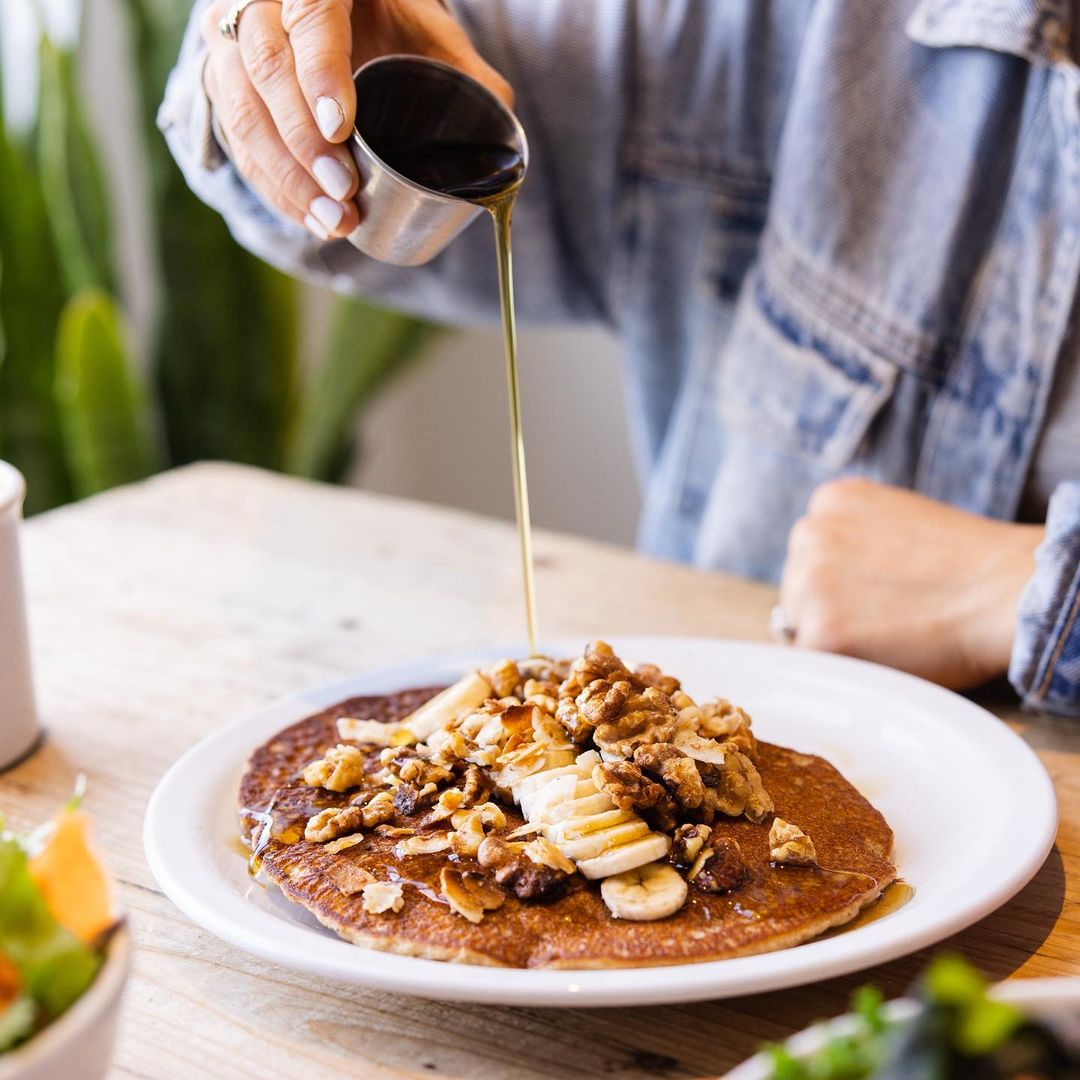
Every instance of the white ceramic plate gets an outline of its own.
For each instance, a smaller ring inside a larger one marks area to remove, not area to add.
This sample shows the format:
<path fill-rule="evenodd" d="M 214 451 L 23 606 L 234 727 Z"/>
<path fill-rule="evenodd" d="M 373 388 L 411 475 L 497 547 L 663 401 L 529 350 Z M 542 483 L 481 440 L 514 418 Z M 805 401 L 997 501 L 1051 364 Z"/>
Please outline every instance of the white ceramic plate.
<path fill-rule="evenodd" d="M 1004 723 L 969 701 L 919 679 L 853 659 L 770 646 L 705 639 L 621 638 L 612 643 L 628 663 L 653 662 L 681 678 L 689 693 L 699 699 L 722 694 L 749 710 L 760 738 L 826 757 L 880 809 L 896 832 L 895 860 L 902 876 L 915 887 L 915 898 L 893 914 L 858 929 L 783 951 L 717 962 L 611 971 L 558 971 L 503 969 L 429 961 L 366 950 L 343 942 L 276 891 L 252 882 L 236 849 L 235 791 L 249 752 L 285 726 L 352 695 L 375 694 L 455 680 L 466 668 L 523 651 L 507 645 L 487 652 L 440 657 L 352 677 L 270 705 L 217 731 L 185 754 L 161 780 L 148 807 L 143 838 L 149 864 L 162 889 L 189 917 L 216 935 L 262 958 L 324 977 L 421 996 L 522 1005 L 627 1005 L 720 998 L 803 984 L 868 967 L 939 941 L 981 918 L 1013 896 L 1040 868 L 1055 838 L 1057 812 L 1052 783 L 1035 755 Z M 550 655 L 578 655 L 583 642 L 547 642 Z"/>
<path fill-rule="evenodd" d="M 1030 1016 L 1046 1020 L 1068 1021 L 1071 1030 L 1076 1028 L 1076 1019 L 1080 1011 L 1080 977 L 1017 980 L 1000 984 L 993 988 L 992 995 L 1000 1000 L 1013 1003 Z M 858 1029 L 859 1021 L 849 1014 L 808 1027 L 790 1038 L 784 1045 L 795 1058 L 805 1057 L 817 1051 L 831 1038 L 849 1034 Z M 768 1055 L 760 1053 L 726 1074 L 725 1080 L 768 1080 L 774 1073 Z M 903 999 L 887 1004 L 887 1016 L 894 1021 L 903 1021 L 915 1014 L 918 1005 L 914 1001 Z"/>

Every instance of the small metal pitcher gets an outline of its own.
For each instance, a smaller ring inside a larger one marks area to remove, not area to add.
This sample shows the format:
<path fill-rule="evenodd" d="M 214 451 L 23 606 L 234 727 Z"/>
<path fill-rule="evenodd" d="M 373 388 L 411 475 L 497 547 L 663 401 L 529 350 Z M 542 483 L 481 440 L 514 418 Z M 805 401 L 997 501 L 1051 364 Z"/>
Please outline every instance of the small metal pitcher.
<path fill-rule="evenodd" d="M 525 134 L 517 118 L 497 97 L 469 75 L 438 61 L 414 55 L 387 55 L 367 62 L 354 73 L 358 115 L 349 145 L 360 173 L 360 225 L 347 237 L 358 249 L 381 262 L 412 267 L 430 261 L 481 212 L 473 202 L 425 188 L 393 170 L 372 149 L 372 145 L 385 145 L 389 141 L 417 146 L 444 143 L 500 144 L 516 148 L 527 168 L 528 150 Z"/>

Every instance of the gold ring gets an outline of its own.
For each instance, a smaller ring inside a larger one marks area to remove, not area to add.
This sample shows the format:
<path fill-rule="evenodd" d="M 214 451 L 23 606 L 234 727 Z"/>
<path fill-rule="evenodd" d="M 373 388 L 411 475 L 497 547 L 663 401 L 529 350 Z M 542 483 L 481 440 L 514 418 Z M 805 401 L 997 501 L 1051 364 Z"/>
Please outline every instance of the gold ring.
<path fill-rule="evenodd" d="M 238 40 L 239 20 L 245 9 L 252 4 L 261 0 L 239 0 L 219 22 L 219 30 L 223 38 L 234 42 Z M 282 3 L 282 0 L 266 0 L 269 2 Z"/>

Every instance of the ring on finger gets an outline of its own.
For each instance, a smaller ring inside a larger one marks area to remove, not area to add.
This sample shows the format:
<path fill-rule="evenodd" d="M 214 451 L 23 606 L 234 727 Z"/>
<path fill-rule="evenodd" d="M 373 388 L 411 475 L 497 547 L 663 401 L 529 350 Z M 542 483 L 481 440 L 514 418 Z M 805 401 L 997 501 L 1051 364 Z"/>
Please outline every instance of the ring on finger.
<path fill-rule="evenodd" d="M 252 4 L 260 2 L 272 2 L 281 4 L 283 0 L 239 0 L 229 10 L 227 14 L 220 20 L 219 29 L 221 36 L 227 40 L 235 42 L 238 40 L 239 22 L 242 15 L 246 8 Z"/>
<path fill-rule="evenodd" d="M 771 609 L 769 625 L 771 635 L 778 643 L 790 645 L 794 643 L 796 638 L 796 627 L 781 604 L 777 604 Z"/>

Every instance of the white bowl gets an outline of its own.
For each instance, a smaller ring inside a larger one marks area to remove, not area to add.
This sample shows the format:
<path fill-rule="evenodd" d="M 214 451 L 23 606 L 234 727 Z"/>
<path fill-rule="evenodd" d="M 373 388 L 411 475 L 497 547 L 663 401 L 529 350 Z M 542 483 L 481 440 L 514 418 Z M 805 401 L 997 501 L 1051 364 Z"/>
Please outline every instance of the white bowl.
<path fill-rule="evenodd" d="M 128 930 L 122 925 L 113 935 L 107 948 L 105 961 L 91 986 L 64 1014 L 27 1042 L 0 1057 L 0 1080 L 99 1080 L 106 1075 L 111 1058 L 123 989 L 129 973 L 132 946 Z"/>
<path fill-rule="evenodd" d="M 1080 1013 L 1080 977 L 1057 978 L 1015 980 L 997 985 L 991 992 L 995 998 L 1015 1004 L 1035 1019 L 1073 1021 Z M 830 1038 L 849 1034 L 858 1029 L 859 1020 L 849 1014 L 813 1025 L 788 1039 L 784 1045 L 795 1058 L 805 1057 L 820 1049 Z M 771 1060 L 766 1053 L 759 1053 L 727 1074 L 725 1080 L 768 1080 L 773 1074 Z M 906 998 L 888 1003 L 885 1014 L 892 1020 L 902 1020 L 914 1015 L 918 1004 Z"/>

